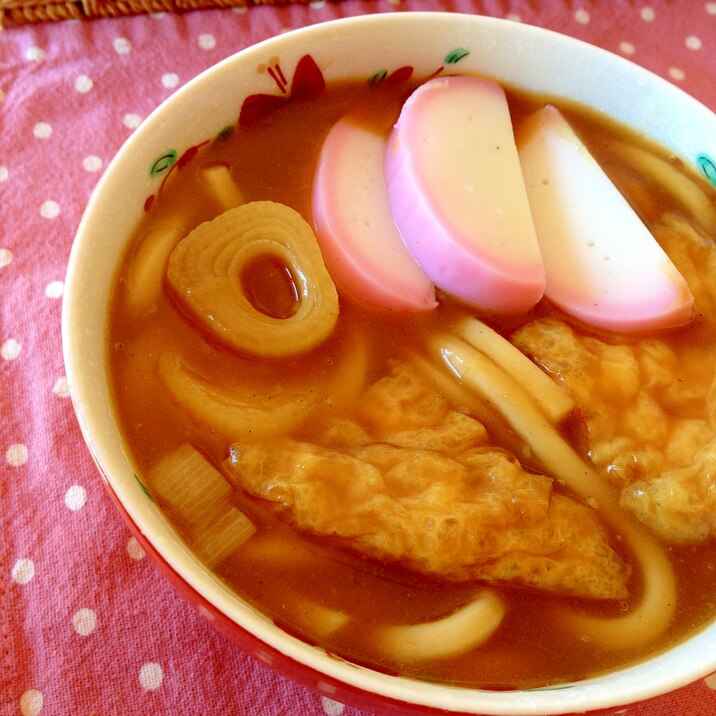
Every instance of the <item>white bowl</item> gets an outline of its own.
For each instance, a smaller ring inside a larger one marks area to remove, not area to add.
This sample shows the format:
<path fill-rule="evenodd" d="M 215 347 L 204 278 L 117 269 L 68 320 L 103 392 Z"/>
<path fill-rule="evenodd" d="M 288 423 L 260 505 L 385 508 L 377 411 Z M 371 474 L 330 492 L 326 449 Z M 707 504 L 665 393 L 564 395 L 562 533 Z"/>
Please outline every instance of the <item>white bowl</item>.
<path fill-rule="evenodd" d="M 386 675 L 336 659 L 282 631 L 230 591 L 188 551 L 143 490 L 117 427 L 109 391 L 107 333 L 109 294 L 125 246 L 143 212 L 145 201 L 157 191 L 165 167 L 186 151 L 236 123 L 244 98 L 256 92 L 277 93 L 269 76 L 256 70 L 278 57 L 285 74 L 292 71 L 301 56 L 311 54 L 327 81 L 369 76 L 411 65 L 415 77 L 426 77 L 462 54 L 452 70 L 492 77 L 510 87 L 572 100 L 594 109 L 654 139 L 716 182 L 716 115 L 674 86 L 621 58 L 581 42 L 530 26 L 477 16 L 435 13 L 402 13 L 358 17 L 321 24 L 290 32 L 246 49 L 204 72 L 169 98 L 132 134 L 99 181 L 83 218 L 72 249 L 66 281 L 62 324 L 67 378 L 83 434 L 109 490 L 145 548 L 156 558 L 184 596 L 221 629 L 258 658 L 330 695 L 361 706 L 415 707 L 473 714 L 555 714 L 616 706 L 655 696 L 716 671 L 716 621 L 667 652 L 630 668 L 552 689 L 504 692 L 459 688 Z"/>

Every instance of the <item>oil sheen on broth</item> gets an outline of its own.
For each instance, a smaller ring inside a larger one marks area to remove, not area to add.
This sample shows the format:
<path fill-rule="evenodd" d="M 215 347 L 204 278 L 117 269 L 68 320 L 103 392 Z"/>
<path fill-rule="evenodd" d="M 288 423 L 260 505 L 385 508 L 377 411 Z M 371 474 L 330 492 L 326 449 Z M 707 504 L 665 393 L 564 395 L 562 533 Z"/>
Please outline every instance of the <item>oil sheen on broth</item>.
<path fill-rule="evenodd" d="M 320 346 L 287 358 L 256 358 L 228 348 L 172 298 L 164 276 L 169 251 L 189 230 L 221 214 L 232 203 L 279 202 L 312 222 L 311 190 L 317 158 L 326 133 L 345 112 L 359 110 L 362 122 L 386 137 L 412 87 L 346 83 L 329 86 L 317 100 L 289 102 L 249 126 L 239 127 L 202 147 L 192 160 L 170 174 L 136 234 L 121 268 L 112 306 L 109 358 L 119 424 L 144 483 L 183 535 L 229 585 L 285 629 L 344 658 L 381 670 L 442 682 L 501 689 L 537 687 L 579 679 L 637 661 L 680 640 L 715 615 L 716 585 L 713 551 L 716 480 L 716 428 L 712 382 L 716 328 L 716 299 L 709 276 L 716 267 L 714 194 L 698 187 L 666 157 L 622 130 L 571 106 L 560 108 L 602 166 L 662 244 L 688 282 L 696 300 L 696 318 L 686 326 L 656 334 L 624 335 L 597 331 L 567 318 L 543 300 L 526 315 L 506 318 L 479 314 L 440 292 L 435 311 L 391 314 L 339 295 L 340 312 L 334 329 Z M 452 335 L 477 317 L 521 350 L 574 402 L 574 409 L 552 429 L 608 488 L 616 514 L 574 496 L 562 476 L 549 474 L 534 447 L 499 408 L 471 394 L 456 377 L 438 367 L 427 348 L 439 336 Z M 460 466 L 460 489 L 493 490 L 496 502 L 455 513 L 467 520 L 476 509 L 503 556 L 474 567 L 431 546 L 428 558 L 391 538 L 374 539 L 368 525 L 337 531 L 324 516 L 298 513 L 313 485 L 257 482 L 241 486 L 234 473 L 236 463 L 286 471 L 323 462 L 308 445 L 360 459 L 354 477 L 337 478 L 342 466 L 316 472 L 314 480 L 335 492 L 322 498 L 329 513 L 362 498 L 376 471 L 393 469 L 389 503 L 403 525 L 411 525 L 410 507 L 450 498 L 434 488 L 431 476 Z M 167 501 L 152 480 L 163 460 L 185 445 L 194 446 L 231 485 L 228 532 L 252 525 L 233 550 L 204 544 L 196 522 Z M 675 576 L 676 609 L 661 629 L 644 641 L 601 639 L 580 614 L 617 621 L 637 608 L 647 590 L 634 543 L 618 527 L 623 515 L 668 562 Z M 477 647 L 431 656 L 411 653 L 384 636 L 395 627 L 436 621 L 472 602 L 487 590 L 501 604 L 499 624 Z M 255 308 L 281 320 L 294 315 L 300 302 L 290 265 L 260 255 L 246 265 L 237 282 Z M 236 435 L 234 418 L 193 411 L 176 399 L 177 382 L 204 389 L 205 405 L 235 394 L 257 415 L 283 391 L 293 396 L 275 421 L 286 419 L 287 436 L 267 434 L 258 423 L 244 436 Z M 590 535 L 577 534 L 585 553 L 563 555 L 574 562 L 560 578 L 560 554 L 549 553 L 550 531 L 571 530 L 585 516 L 596 525 Z M 591 544 L 604 558 L 590 570 L 612 569 L 615 584 L 605 585 L 574 577 L 590 559 Z M 546 100 L 507 92 L 514 125 Z M 547 525 L 529 523 L 532 507 L 520 501 L 533 494 L 548 505 Z M 423 414 L 437 409 L 436 426 L 402 413 L 405 405 Z M 663 160 L 671 173 L 645 171 L 644 154 Z M 690 216 L 691 192 L 711 207 L 705 216 Z M 485 463 L 482 482 L 470 483 L 468 466 Z M 677 172 L 689 187 L 685 195 L 667 185 Z M 547 565 L 523 556 L 537 542 Z M 406 484 L 403 503 L 398 485 L 414 476 L 421 488 Z M 657 510 L 667 493 L 677 502 Z M 502 524 L 510 535 L 492 535 Z M 206 177 L 219 175 L 220 190 Z M 394 385 L 408 395 L 390 396 Z M 517 511 L 507 520 L 499 510 Z"/>

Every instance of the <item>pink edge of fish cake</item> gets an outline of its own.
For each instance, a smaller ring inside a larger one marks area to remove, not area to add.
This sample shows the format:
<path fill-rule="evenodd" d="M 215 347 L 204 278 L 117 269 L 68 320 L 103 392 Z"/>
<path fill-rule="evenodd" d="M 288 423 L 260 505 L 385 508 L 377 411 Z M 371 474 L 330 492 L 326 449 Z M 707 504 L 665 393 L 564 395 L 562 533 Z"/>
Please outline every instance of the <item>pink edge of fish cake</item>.
<path fill-rule="evenodd" d="M 537 234 L 547 274 L 545 297 L 565 312 L 592 326 L 622 332 L 669 328 L 685 324 L 693 318 L 693 297 L 686 282 L 666 254 L 557 109 L 548 105 L 529 116 L 517 130 L 517 143 Z"/>
<path fill-rule="evenodd" d="M 433 309 L 437 304 L 433 283 L 418 265 L 406 248 L 390 213 L 383 169 L 385 139 L 345 117 L 337 122 L 326 137 L 322 147 L 313 186 L 313 213 L 317 236 L 327 268 L 337 284 L 355 299 L 392 311 L 423 311 Z"/>
<path fill-rule="evenodd" d="M 385 160 L 385 173 L 393 216 L 408 249 L 437 286 L 470 305 L 497 313 L 520 313 L 531 309 L 542 297 L 545 286 L 544 269 L 532 221 L 513 134 L 510 115 L 504 90 L 496 83 L 478 78 L 450 76 L 430 80 L 413 92 L 404 105 L 389 140 Z"/>

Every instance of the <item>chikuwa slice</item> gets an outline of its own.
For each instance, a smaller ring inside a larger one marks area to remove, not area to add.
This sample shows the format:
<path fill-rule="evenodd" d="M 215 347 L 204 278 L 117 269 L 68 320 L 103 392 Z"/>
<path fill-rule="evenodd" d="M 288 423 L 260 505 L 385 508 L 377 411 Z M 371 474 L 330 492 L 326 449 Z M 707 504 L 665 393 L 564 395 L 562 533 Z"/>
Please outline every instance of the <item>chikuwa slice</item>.
<path fill-rule="evenodd" d="M 316 232 L 328 270 L 336 283 L 355 299 L 373 306 L 394 311 L 417 311 L 433 309 L 437 304 L 433 284 L 406 248 L 391 215 L 383 169 L 386 140 L 351 117 L 344 117 L 334 125 L 323 143 L 313 186 L 313 209 Z"/>
<path fill-rule="evenodd" d="M 546 298 L 567 313 L 588 324 L 603 329 L 626 332 L 673 327 L 687 323 L 693 316 L 693 297 L 684 279 L 663 250 L 558 110 L 550 105 L 532 113 L 518 129 L 517 142 L 522 168 L 547 277 Z"/>
<path fill-rule="evenodd" d="M 309 351 L 325 340 L 333 331 L 339 313 L 338 295 L 323 260 L 317 240 L 311 228 L 298 212 L 285 205 L 269 201 L 253 201 L 227 210 L 195 228 L 176 245 L 169 257 L 166 274 L 168 288 L 181 307 L 200 328 L 224 345 L 243 353 L 271 359 L 293 356 Z"/>
<path fill-rule="evenodd" d="M 498 313 L 522 313 L 533 307 L 543 297 L 545 276 L 520 167 L 507 100 L 503 89 L 496 83 L 478 78 L 452 76 L 430 80 L 413 92 L 404 105 L 386 147 L 385 174 L 393 217 L 406 245 L 419 264 L 439 288 L 472 306 Z"/>

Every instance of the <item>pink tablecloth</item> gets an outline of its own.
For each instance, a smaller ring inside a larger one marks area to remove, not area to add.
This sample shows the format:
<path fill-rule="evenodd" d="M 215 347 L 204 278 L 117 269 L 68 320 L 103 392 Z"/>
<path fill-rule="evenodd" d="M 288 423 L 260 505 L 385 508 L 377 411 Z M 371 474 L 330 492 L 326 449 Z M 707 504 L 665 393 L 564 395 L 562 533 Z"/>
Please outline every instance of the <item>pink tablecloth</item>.
<path fill-rule="evenodd" d="M 361 13 L 436 10 L 471 12 L 510 18 L 559 30 L 626 56 L 670 80 L 716 110 L 716 2 L 656 0 L 601 2 L 562 0 L 539 3 L 529 0 L 348 0 L 334 4 L 320 0 L 307 6 L 201 11 L 180 16 L 164 15 L 28 26 L 0 32 L 0 516 L 0 705 L 3 715 L 224 714 L 361 716 L 358 710 L 305 689 L 245 655 L 221 637 L 177 595 L 147 558 L 110 502 L 81 439 L 68 396 L 61 351 L 60 316 L 65 268 L 74 231 L 93 186 L 117 149 L 154 107 L 203 69 L 241 48 L 285 29 Z M 704 715 L 716 713 L 716 674 L 666 696 L 612 711 L 621 716 Z"/>

